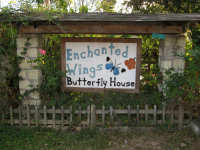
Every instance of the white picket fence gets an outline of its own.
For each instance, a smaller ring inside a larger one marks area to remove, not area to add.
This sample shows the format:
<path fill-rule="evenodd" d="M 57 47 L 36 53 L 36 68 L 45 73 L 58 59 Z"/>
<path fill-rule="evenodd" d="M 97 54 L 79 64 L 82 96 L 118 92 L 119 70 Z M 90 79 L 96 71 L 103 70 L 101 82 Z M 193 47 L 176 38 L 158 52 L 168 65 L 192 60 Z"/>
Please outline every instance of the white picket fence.
<path fill-rule="evenodd" d="M 45 127 L 62 128 L 76 126 L 94 127 L 103 126 L 111 127 L 118 126 L 154 126 L 160 124 L 166 124 L 177 125 L 181 127 L 191 119 L 189 113 L 184 111 L 182 106 L 174 110 L 167 110 L 165 106 L 159 109 L 156 105 L 152 106 L 147 105 L 143 106 L 136 105 L 135 107 L 128 105 L 126 109 L 114 109 L 112 106 L 108 107 L 102 106 L 102 109 L 98 108 L 94 105 L 89 105 L 87 108 L 83 109 L 80 107 L 77 109 L 71 107 L 65 108 L 63 106 L 59 108 L 54 107 L 40 106 L 31 106 L 25 105 L 27 106 L 20 106 L 17 108 L 12 108 L 11 106 L 8 112 L 1 112 L 1 122 L 12 125 L 26 126 L 30 127 L 31 126 L 36 126 L 36 127 L 40 126 Z"/>

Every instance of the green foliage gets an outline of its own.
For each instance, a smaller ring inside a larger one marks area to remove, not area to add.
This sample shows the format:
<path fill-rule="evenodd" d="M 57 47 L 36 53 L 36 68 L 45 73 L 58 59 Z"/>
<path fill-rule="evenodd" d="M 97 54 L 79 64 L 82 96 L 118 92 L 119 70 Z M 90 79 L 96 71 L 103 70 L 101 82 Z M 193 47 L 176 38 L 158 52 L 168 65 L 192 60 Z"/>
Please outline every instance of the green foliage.
<path fill-rule="evenodd" d="M 105 12 L 114 12 L 114 7 L 116 3 L 116 0 L 102 0 L 99 5 L 97 9 L 98 10 Z"/>
<path fill-rule="evenodd" d="M 200 0 L 163 0 L 164 1 L 156 0 L 128 0 L 130 1 L 125 1 L 125 3 L 123 4 L 127 5 L 127 7 L 131 8 L 133 13 L 136 11 L 140 11 L 142 13 L 153 14 L 158 13 L 198 13 L 200 9 Z"/>
<path fill-rule="evenodd" d="M 200 54 L 200 47 L 198 46 L 196 46 L 192 48 L 194 49 L 188 50 L 188 51 L 184 57 L 184 58 L 186 62 L 185 71 L 182 73 L 175 72 L 174 73 L 173 68 L 167 71 L 166 73 L 168 76 L 164 83 L 164 90 L 166 94 L 167 99 L 172 100 L 178 100 L 178 102 L 183 103 L 196 104 L 200 104 L 200 60 L 199 62 Z"/>
<path fill-rule="evenodd" d="M 16 55 L 16 29 L 13 25 L 9 24 L 0 24 L 0 81 L 1 79 L 0 86 L 0 103 L 1 103 L 0 107 L 1 111 L 2 109 L 6 109 L 6 106 L 11 105 L 15 105 L 19 102 L 17 101 L 19 94 L 19 88 L 18 90 L 19 80 L 18 74 L 19 72 L 18 61 L 19 61 Z"/>
<path fill-rule="evenodd" d="M 70 131 L 72 130 L 64 131 L 58 131 L 50 129 L 34 128 L 21 128 L 5 126 L 0 126 L 0 149 L 3 150 L 24 150 L 22 149 L 31 150 L 41 150 L 39 149 L 46 150 L 64 150 L 68 149 L 73 150 L 81 150 L 85 149 L 86 150 L 90 148 L 91 149 L 96 150 L 103 149 L 107 147 L 108 147 L 108 143 L 109 139 L 108 135 L 104 134 L 104 132 L 102 132 L 96 129 L 86 129 L 79 131 Z"/>
<path fill-rule="evenodd" d="M 153 89 L 156 91 L 158 87 L 158 84 L 161 83 L 161 78 L 158 65 L 158 61 L 159 45 L 159 40 L 157 39 L 153 39 L 152 36 L 147 35 L 143 35 L 145 36 L 142 36 L 142 53 L 141 74 L 142 78 L 141 81 L 142 87 L 141 87 L 144 91 L 149 92 L 153 90 Z"/>

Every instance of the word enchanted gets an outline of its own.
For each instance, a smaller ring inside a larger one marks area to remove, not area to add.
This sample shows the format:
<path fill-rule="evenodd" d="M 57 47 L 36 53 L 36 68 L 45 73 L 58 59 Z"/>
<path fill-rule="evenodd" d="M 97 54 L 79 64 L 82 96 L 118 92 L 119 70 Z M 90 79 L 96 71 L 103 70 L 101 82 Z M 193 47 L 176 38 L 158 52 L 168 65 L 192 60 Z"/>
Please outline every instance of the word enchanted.
<path fill-rule="evenodd" d="M 112 56 L 113 55 L 120 56 L 120 55 L 125 58 L 128 58 L 128 51 L 129 47 L 127 46 L 125 46 L 125 50 L 122 51 L 121 49 L 117 48 L 116 49 L 113 43 L 110 43 L 110 44 L 107 48 L 105 47 L 100 48 L 92 49 L 91 48 L 88 44 L 87 49 L 87 50 L 79 52 L 77 49 L 77 52 L 73 52 L 74 50 L 70 48 L 66 48 L 66 61 L 78 60 L 83 59 L 92 58 L 96 56 L 108 55 Z"/>

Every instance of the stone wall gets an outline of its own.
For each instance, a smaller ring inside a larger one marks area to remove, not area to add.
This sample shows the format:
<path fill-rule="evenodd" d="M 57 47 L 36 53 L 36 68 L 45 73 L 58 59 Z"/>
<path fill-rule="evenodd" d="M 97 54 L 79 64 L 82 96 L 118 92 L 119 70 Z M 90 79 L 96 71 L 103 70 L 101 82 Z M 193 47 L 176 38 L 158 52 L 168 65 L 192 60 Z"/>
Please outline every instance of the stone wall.
<path fill-rule="evenodd" d="M 184 70 L 185 64 L 184 59 L 179 56 L 176 55 L 179 54 L 185 54 L 185 36 L 183 35 L 167 35 L 165 39 L 160 41 L 159 54 L 159 66 L 164 76 L 165 71 L 170 68 L 174 68 L 175 70 L 175 72 L 183 72 Z"/>
<path fill-rule="evenodd" d="M 35 66 L 38 64 L 31 62 L 39 55 L 40 41 L 40 37 L 37 35 L 19 35 L 17 39 L 17 55 L 20 56 L 25 57 L 25 59 L 19 64 L 21 71 L 19 75 L 20 76 L 24 79 L 22 81 L 21 79 L 19 83 L 20 93 L 23 94 L 24 94 L 25 91 L 30 90 L 34 88 L 37 88 L 40 83 L 41 79 L 41 71 L 35 68 Z M 23 104 L 28 105 L 26 104 L 33 105 L 39 105 L 40 103 L 40 96 L 38 92 L 35 91 L 31 93 L 30 92 L 29 96 L 25 97 Z M 24 48 L 27 48 L 26 53 L 27 54 L 23 54 L 24 50 Z M 26 44 L 29 43 L 28 45 Z"/>

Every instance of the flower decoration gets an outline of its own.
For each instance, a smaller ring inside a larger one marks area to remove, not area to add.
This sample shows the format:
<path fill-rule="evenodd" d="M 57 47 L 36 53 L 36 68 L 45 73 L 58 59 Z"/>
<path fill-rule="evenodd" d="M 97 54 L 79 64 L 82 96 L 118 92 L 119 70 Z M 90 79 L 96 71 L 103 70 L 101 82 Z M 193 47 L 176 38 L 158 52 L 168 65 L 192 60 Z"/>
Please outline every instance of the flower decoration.
<path fill-rule="evenodd" d="M 45 55 L 46 54 L 46 50 L 42 49 L 40 49 L 40 53 L 41 55 Z"/>
<path fill-rule="evenodd" d="M 127 67 L 129 70 L 134 69 L 135 69 L 136 65 L 136 62 L 134 58 L 130 58 L 130 59 L 124 61 L 126 62 L 124 62 Z"/>

